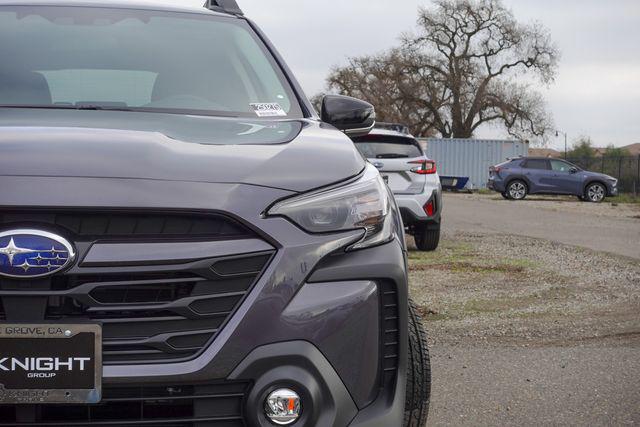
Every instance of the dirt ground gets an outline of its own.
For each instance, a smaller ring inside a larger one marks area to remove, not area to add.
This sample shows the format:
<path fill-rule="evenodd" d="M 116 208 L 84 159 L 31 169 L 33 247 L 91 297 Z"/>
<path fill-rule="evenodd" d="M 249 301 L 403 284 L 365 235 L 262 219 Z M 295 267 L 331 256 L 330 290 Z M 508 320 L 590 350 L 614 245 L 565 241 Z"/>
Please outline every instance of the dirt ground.
<path fill-rule="evenodd" d="M 517 236 L 501 236 L 461 232 L 453 234 L 446 234 L 439 250 L 433 253 L 410 252 L 410 273 L 413 297 L 422 309 L 425 320 L 429 322 L 433 340 L 444 343 L 486 343 L 540 345 L 579 342 L 601 337 L 640 335 L 640 263 L 634 260 L 532 238 Z"/>
<path fill-rule="evenodd" d="M 504 200 L 500 195 L 457 194 L 446 193 L 444 199 L 444 229 L 450 232 L 466 231 L 471 233 L 508 234 L 534 237 L 552 241 L 640 259 L 640 204 L 627 204 L 615 203 L 615 199 L 599 204 L 580 202 L 576 197 L 550 197 L 534 196 L 518 202 Z"/>
<path fill-rule="evenodd" d="M 429 333 L 434 381 L 429 425 L 630 425 L 640 423 L 640 265 L 638 259 L 557 242 L 558 239 L 529 237 L 526 222 L 517 235 L 479 227 L 471 233 L 466 223 L 457 226 L 455 212 L 445 217 L 447 227 L 439 250 L 433 253 L 410 252 L 410 279 L 412 295 L 422 312 Z M 584 209 L 589 216 L 600 215 L 608 221 L 605 205 L 596 206 L 574 203 L 578 208 L 566 208 L 575 215 L 575 209 Z M 476 213 L 487 203 L 510 203 L 481 196 L 469 196 Z M 621 219 L 634 225 L 635 205 Z M 550 210 L 556 207 L 545 205 L 539 209 Z M 449 212 L 460 207 L 449 205 Z M 560 201 L 559 211 L 565 209 Z M 544 199 L 533 203 L 546 203 Z"/>

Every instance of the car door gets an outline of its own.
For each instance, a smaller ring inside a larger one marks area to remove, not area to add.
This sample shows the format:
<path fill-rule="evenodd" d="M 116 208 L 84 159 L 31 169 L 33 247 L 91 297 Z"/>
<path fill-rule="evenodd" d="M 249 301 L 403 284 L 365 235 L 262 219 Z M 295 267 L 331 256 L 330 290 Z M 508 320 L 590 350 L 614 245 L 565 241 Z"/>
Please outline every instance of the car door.
<path fill-rule="evenodd" d="M 580 176 L 576 173 L 577 169 L 575 166 L 562 160 L 554 159 L 550 160 L 551 169 L 553 173 L 553 179 L 558 193 L 563 194 L 572 194 L 570 195 L 580 194 L 581 180 Z"/>
<path fill-rule="evenodd" d="M 412 172 L 418 168 L 422 167 L 426 159 L 417 141 L 413 137 L 383 132 L 379 134 L 375 133 L 362 137 L 356 138 L 354 142 L 359 151 L 379 170 L 382 176 L 394 194 L 421 194 L 424 190 L 428 175 Z"/>
<path fill-rule="evenodd" d="M 547 159 L 528 159 L 522 164 L 523 173 L 529 184 L 529 193 L 533 194 L 537 193 L 554 192 L 553 175 L 550 169 L 550 165 Z"/>

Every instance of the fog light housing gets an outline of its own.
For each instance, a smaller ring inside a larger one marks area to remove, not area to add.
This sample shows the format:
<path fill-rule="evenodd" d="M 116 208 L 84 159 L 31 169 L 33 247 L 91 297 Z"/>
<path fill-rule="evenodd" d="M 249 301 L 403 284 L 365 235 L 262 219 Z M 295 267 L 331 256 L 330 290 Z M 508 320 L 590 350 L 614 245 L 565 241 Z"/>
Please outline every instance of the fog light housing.
<path fill-rule="evenodd" d="M 302 408 L 301 400 L 298 394 L 289 389 L 279 389 L 269 394 L 264 405 L 265 414 L 268 420 L 277 425 L 290 425 L 297 421 L 300 416 Z"/>

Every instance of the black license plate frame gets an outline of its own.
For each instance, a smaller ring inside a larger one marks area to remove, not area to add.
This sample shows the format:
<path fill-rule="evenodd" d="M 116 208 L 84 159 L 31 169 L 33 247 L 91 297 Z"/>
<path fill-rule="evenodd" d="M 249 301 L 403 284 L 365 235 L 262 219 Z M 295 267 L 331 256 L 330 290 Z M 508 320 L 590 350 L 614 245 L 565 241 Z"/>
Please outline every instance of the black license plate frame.
<path fill-rule="evenodd" d="M 102 327 L 98 324 L 16 324 L 0 323 L 0 404 L 92 404 L 100 402 L 102 391 Z"/>

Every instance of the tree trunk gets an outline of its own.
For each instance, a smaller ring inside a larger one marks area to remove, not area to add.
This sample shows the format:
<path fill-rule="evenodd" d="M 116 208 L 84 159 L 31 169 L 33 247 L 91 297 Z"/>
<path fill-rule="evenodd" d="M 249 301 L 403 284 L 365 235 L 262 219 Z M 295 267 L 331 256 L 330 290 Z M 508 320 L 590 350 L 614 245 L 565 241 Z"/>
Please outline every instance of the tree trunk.
<path fill-rule="evenodd" d="M 468 139 L 473 137 L 473 135 L 471 131 L 467 129 L 455 129 L 453 133 L 453 138 L 457 138 Z"/>

